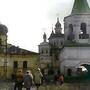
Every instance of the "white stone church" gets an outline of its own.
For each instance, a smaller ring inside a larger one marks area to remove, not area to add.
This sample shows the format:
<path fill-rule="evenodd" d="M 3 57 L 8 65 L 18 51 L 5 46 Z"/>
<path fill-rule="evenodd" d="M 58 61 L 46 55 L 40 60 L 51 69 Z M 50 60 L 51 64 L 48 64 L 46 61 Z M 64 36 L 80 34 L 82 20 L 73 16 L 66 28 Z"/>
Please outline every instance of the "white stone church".
<path fill-rule="evenodd" d="M 57 69 L 58 68 L 61 70 L 59 71 L 65 75 L 77 75 L 78 68 L 81 66 L 89 66 L 90 64 L 90 9 L 87 0 L 75 0 L 74 3 L 71 13 L 69 16 L 64 17 L 64 34 L 62 34 L 62 30 L 61 25 L 59 21 L 59 18 L 57 18 L 57 22 L 56 22 L 54 30 L 52 30 L 51 34 L 48 40 L 50 41 L 48 43 L 47 41 L 47 37 L 45 33 L 44 33 L 43 37 L 44 41 L 42 43 L 41 42 L 39 46 L 40 62 L 41 68 L 44 68 L 52 66 Z M 90 73 L 90 70 L 88 70 L 89 71 Z M 86 69 L 89 69 L 90 67 L 89 68 Z"/>

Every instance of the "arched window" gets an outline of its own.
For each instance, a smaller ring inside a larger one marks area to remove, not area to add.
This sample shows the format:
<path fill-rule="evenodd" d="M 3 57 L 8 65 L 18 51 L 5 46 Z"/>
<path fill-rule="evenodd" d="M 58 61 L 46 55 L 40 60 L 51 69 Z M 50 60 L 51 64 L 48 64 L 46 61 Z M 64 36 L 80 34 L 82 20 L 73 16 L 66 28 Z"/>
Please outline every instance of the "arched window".
<path fill-rule="evenodd" d="M 23 68 L 27 68 L 27 61 L 23 61 Z"/>
<path fill-rule="evenodd" d="M 14 61 L 14 62 L 13 68 L 15 68 L 13 69 L 18 68 L 18 61 Z"/>
<path fill-rule="evenodd" d="M 86 28 L 87 24 L 86 26 L 86 23 L 81 23 L 81 28 L 80 26 L 81 32 L 81 34 L 86 34 L 87 33 Z"/>
<path fill-rule="evenodd" d="M 69 24 L 69 32 L 73 32 L 73 25 L 71 24 Z"/>
<path fill-rule="evenodd" d="M 67 39 L 71 41 L 75 40 L 74 39 L 73 27 L 73 25 L 71 24 L 69 24 L 69 33 Z"/>
<path fill-rule="evenodd" d="M 0 37 L 0 46 L 2 43 L 2 41 Z"/>
<path fill-rule="evenodd" d="M 81 30 L 79 36 L 80 39 L 88 39 L 89 38 L 89 34 L 87 34 L 87 24 L 85 23 L 81 23 L 80 30 Z"/>

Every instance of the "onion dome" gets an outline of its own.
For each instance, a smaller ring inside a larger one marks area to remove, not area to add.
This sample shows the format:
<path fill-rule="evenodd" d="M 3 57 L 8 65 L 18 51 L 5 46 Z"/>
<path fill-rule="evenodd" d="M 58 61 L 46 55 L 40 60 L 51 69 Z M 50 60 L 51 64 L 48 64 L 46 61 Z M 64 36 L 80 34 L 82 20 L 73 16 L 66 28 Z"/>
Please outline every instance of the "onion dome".
<path fill-rule="evenodd" d="M 7 34 L 8 30 L 8 29 L 5 25 L 1 24 L 0 25 L 0 34 L 5 35 Z"/>
<path fill-rule="evenodd" d="M 55 25 L 56 28 L 61 28 L 61 25 L 59 21 L 59 18 L 57 18 L 57 23 Z"/>

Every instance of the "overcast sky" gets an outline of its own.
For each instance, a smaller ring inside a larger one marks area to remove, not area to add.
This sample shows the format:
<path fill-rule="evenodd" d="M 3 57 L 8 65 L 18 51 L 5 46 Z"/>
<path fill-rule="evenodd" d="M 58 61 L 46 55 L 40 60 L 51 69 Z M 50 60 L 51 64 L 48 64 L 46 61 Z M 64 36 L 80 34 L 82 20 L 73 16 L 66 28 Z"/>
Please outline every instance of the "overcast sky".
<path fill-rule="evenodd" d="M 57 19 L 57 14 L 59 15 L 60 21 L 63 28 L 63 18 L 71 13 L 72 5 L 73 7 L 74 0 L 0 0 L 0 23 L 5 24 L 8 28 L 8 43 L 10 43 L 12 44 L 20 47 L 31 51 L 35 51 L 38 52 L 38 46 L 43 40 L 42 36 L 45 31 L 47 35 L 48 38 L 52 30 L 52 25 L 53 23 L 53 28 L 55 24 Z M 88 0 L 89 1 L 90 3 L 90 0 Z"/>

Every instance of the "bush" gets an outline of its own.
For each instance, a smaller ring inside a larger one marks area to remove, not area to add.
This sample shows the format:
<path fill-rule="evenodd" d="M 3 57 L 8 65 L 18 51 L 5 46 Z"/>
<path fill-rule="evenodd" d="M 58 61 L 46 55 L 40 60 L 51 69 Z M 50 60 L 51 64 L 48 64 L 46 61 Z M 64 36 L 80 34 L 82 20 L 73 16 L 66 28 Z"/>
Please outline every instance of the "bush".
<path fill-rule="evenodd" d="M 87 76 L 67 76 L 69 77 L 65 77 L 65 82 L 71 83 L 74 82 L 82 82 L 88 80 L 90 80 L 90 78 Z"/>

